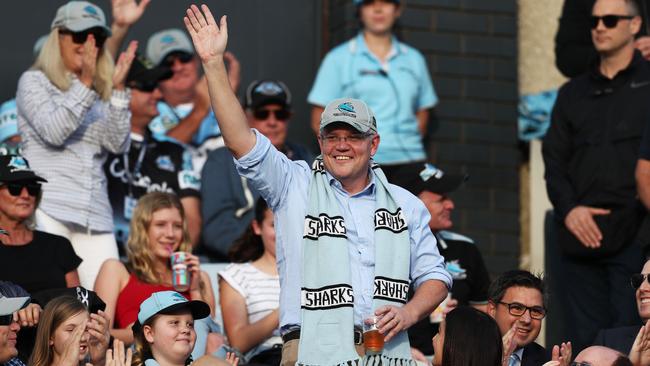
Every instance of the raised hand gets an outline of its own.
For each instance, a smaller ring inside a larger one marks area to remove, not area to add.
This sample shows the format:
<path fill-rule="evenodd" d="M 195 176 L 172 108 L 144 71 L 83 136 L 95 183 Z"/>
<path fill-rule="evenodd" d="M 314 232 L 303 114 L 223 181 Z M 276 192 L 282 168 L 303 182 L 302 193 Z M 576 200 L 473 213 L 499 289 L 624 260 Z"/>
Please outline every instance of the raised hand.
<path fill-rule="evenodd" d="M 555 345 L 552 350 L 552 361 L 557 361 L 559 366 L 569 366 L 571 362 L 572 354 L 572 347 L 571 342 L 562 342 L 561 345 Z"/>
<path fill-rule="evenodd" d="M 134 0 L 111 0 L 112 10 L 112 15 L 114 24 L 120 27 L 128 27 L 132 25 L 140 19 L 151 0 L 141 0 L 139 4 Z"/>
<path fill-rule="evenodd" d="M 184 20 L 185 25 L 191 37 L 197 54 L 203 63 L 207 64 L 218 61 L 222 61 L 227 43 L 228 35 L 227 21 L 225 15 L 221 18 L 219 27 L 216 23 L 207 5 L 202 5 L 200 10 L 196 5 L 192 5 L 187 11 Z"/>
<path fill-rule="evenodd" d="M 14 313 L 13 316 L 14 320 L 24 327 L 32 327 L 37 325 L 39 321 L 40 315 L 42 311 L 41 307 L 38 304 L 32 303 L 26 307 Z"/>
<path fill-rule="evenodd" d="M 99 365 L 109 346 L 110 338 L 109 319 L 106 313 L 100 310 L 97 314 L 91 313 L 90 316 L 90 320 L 87 326 L 90 336 L 89 343 L 89 350 L 91 359 L 95 364 Z"/>
<path fill-rule="evenodd" d="M 634 342 L 630 351 L 629 358 L 634 366 L 650 366 L 650 319 L 645 325 L 641 327 Z"/>
<path fill-rule="evenodd" d="M 126 77 L 131 66 L 132 62 L 135 57 L 135 52 L 138 45 L 138 41 L 131 41 L 128 46 L 127 50 L 121 53 L 115 66 L 113 77 L 113 85 L 114 89 L 121 90 L 125 89 L 125 83 Z"/>
<path fill-rule="evenodd" d="M 87 320 L 84 320 L 83 322 L 76 326 L 71 335 L 67 340 L 64 345 L 64 349 L 60 359 L 59 366 L 74 366 L 79 365 L 80 347 L 84 333 L 86 332 Z"/>
<path fill-rule="evenodd" d="M 506 333 L 502 338 L 503 348 L 502 362 L 503 366 L 508 366 L 509 362 L 509 358 L 514 351 L 517 345 L 516 340 L 515 342 L 514 337 L 516 330 L 516 324 L 513 325 Z"/>
<path fill-rule="evenodd" d="M 239 359 L 234 352 L 227 352 L 226 357 L 226 361 L 229 365 L 233 366 L 237 366 L 239 361 Z"/>
<path fill-rule="evenodd" d="M 123 342 L 115 338 L 113 345 L 113 350 L 107 348 L 105 358 L 105 366 L 131 366 L 132 360 L 132 351 L 130 347 L 125 350 L 125 346 Z"/>
<path fill-rule="evenodd" d="M 87 38 L 83 46 L 82 63 L 81 73 L 79 77 L 80 81 L 89 88 L 91 88 L 93 84 L 94 78 L 96 71 L 96 66 L 99 49 L 96 46 L 96 42 L 94 37 L 91 33 Z"/>

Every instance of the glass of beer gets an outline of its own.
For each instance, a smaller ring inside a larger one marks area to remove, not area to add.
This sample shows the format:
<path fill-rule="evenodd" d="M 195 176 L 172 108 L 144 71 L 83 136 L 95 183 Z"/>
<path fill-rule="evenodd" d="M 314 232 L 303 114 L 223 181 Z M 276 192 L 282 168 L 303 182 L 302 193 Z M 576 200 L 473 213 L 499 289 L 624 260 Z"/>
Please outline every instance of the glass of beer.
<path fill-rule="evenodd" d="M 381 353 L 383 349 L 384 345 L 384 335 L 380 333 L 377 327 L 378 317 L 373 315 L 368 317 L 364 321 L 363 328 L 363 338 L 364 346 L 366 350 L 366 354 L 372 355 Z"/>

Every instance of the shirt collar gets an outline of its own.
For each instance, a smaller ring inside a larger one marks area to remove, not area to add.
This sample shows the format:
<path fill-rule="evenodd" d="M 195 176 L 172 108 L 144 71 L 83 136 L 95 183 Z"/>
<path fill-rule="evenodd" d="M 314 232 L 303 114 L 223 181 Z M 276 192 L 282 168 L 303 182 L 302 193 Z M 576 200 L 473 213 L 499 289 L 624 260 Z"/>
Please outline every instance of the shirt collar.
<path fill-rule="evenodd" d="M 328 179 L 329 184 L 337 190 L 351 197 L 359 197 L 369 195 L 373 195 L 375 191 L 375 176 L 373 171 L 369 166 L 369 178 L 370 176 L 369 182 L 363 190 L 353 195 L 351 195 L 343 189 L 342 184 L 336 178 L 331 175 L 329 171 L 325 170 L 326 175 Z"/>
<path fill-rule="evenodd" d="M 591 65 L 590 76 L 595 79 L 602 82 L 606 82 L 617 79 L 629 73 L 635 69 L 641 62 L 646 62 L 641 53 L 637 50 L 635 50 L 632 58 L 629 64 L 623 69 L 616 74 L 611 80 L 604 76 L 600 71 L 600 59 L 595 60 Z"/>
<path fill-rule="evenodd" d="M 366 44 L 364 39 L 363 32 L 359 32 L 355 39 L 355 43 L 352 48 L 352 52 L 357 51 L 361 53 L 365 53 L 376 59 L 375 55 L 371 53 Z M 400 54 L 406 53 L 406 47 L 392 34 L 391 43 L 391 49 L 387 58 L 387 60 L 392 58 Z"/>

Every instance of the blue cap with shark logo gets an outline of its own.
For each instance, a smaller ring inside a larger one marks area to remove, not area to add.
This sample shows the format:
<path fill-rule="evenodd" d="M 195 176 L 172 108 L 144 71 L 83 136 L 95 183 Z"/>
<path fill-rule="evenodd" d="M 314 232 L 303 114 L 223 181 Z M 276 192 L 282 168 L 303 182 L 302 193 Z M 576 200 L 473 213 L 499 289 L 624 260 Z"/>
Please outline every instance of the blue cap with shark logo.
<path fill-rule="evenodd" d="M 348 124 L 357 130 L 362 133 L 377 133 L 377 128 L 375 116 L 366 103 L 359 99 L 347 98 L 342 98 L 331 101 L 325 108 L 321 116 L 320 125 L 320 131 L 322 132 L 324 128 L 333 123 L 338 122 Z"/>
<path fill-rule="evenodd" d="M 109 37 L 111 34 L 111 30 L 106 24 L 106 19 L 104 13 L 101 8 L 87 1 L 70 1 L 58 9 L 54 20 L 51 25 L 51 29 L 58 28 L 63 28 L 75 32 L 79 32 L 94 28 L 100 28 L 104 30 Z"/>
<path fill-rule="evenodd" d="M 135 335 L 149 319 L 158 314 L 170 314 L 182 309 L 186 309 L 190 311 L 194 319 L 201 319 L 210 315 L 210 308 L 207 303 L 197 300 L 187 300 L 184 296 L 177 292 L 173 291 L 160 291 L 154 293 L 140 304 L 137 320 L 133 325 L 133 331 Z"/>
<path fill-rule="evenodd" d="M 148 38 L 146 49 L 146 57 L 153 62 L 154 65 L 159 65 L 164 60 L 166 56 L 173 52 L 184 52 L 190 54 L 194 54 L 194 50 L 191 41 L 185 32 L 179 29 L 166 29 L 155 33 Z"/>

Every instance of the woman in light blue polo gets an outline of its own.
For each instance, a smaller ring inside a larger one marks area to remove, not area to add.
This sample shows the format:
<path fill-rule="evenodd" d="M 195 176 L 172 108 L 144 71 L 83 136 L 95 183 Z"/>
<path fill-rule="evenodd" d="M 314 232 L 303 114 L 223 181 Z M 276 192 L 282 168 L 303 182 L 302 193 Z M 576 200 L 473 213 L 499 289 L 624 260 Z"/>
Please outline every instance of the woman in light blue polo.
<path fill-rule="evenodd" d="M 380 163 L 390 181 L 391 175 L 398 167 L 411 163 L 419 163 L 426 160 L 422 139 L 426 132 L 430 109 L 436 105 L 438 100 L 423 56 L 419 51 L 399 41 L 392 32 L 393 26 L 400 15 L 402 9 L 399 0 L 354 0 L 362 29 L 356 37 L 336 47 L 327 54 L 322 63 L 307 100 L 312 106 L 312 127 L 318 134 L 320 117 L 325 105 L 335 98 L 350 97 L 364 100 L 375 113 L 377 120 L 378 132 L 381 137 L 381 144 L 373 160 Z"/>

